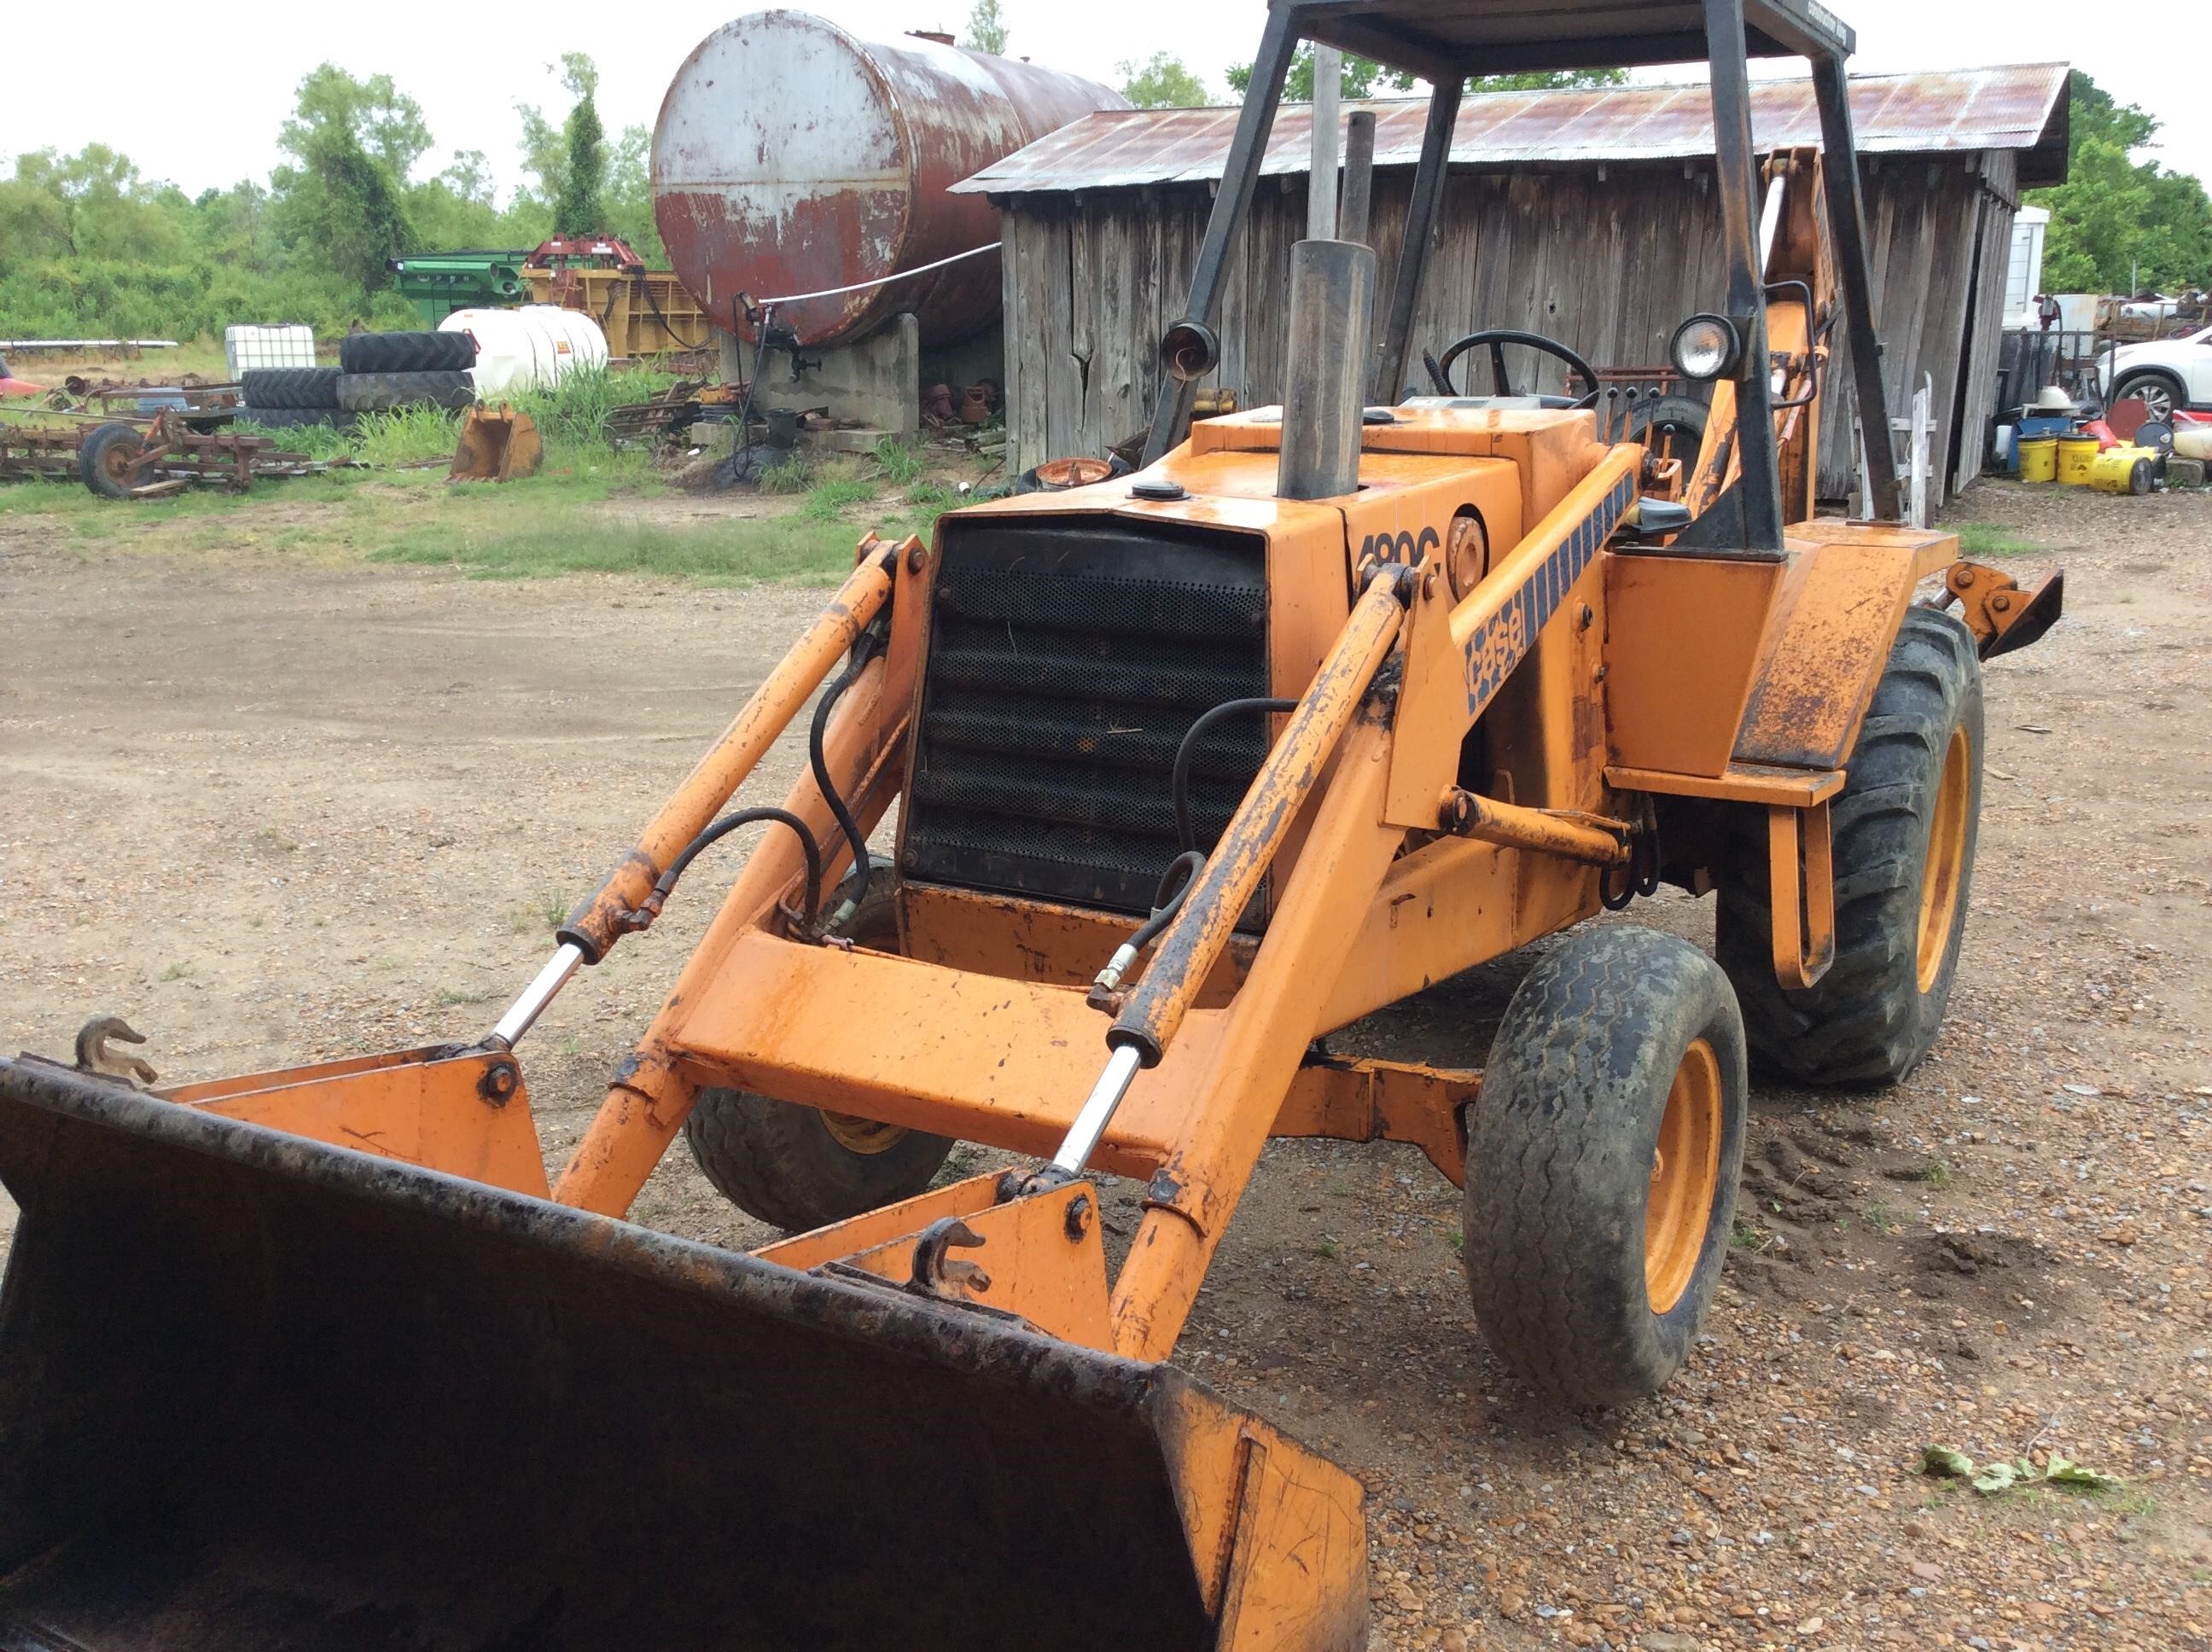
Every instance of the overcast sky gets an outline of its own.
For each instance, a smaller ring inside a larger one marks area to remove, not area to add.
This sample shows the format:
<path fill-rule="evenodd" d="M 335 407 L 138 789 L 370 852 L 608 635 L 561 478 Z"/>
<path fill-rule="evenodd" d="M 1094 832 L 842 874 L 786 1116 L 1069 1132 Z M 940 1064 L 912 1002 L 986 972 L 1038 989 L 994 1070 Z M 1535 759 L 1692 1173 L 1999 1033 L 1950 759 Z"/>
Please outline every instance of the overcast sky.
<path fill-rule="evenodd" d="M 482 149 L 504 191 L 520 180 L 514 105 L 537 101 L 558 116 L 567 102 L 552 68 L 562 51 L 587 51 L 601 67 L 600 113 L 609 128 L 653 121 L 672 72 L 697 41 L 746 8 L 726 0 L 656 0 L 638 11 L 580 0 L 540 0 L 520 8 L 424 0 L 381 0 L 374 7 L 227 0 L 216 25 L 143 29 L 117 20 L 112 41 L 88 49 L 86 17 L 70 7 L 21 0 L 7 9 L 9 87 L 0 100 L 0 167 L 24 150 L 105 142 L 129 155 L 149 177 L 170 179 L 191 191 L 265 174 L 276 161 L 276 135 L 302 75 L 326 59 L 362 76 L 385 71 L 422 105 L 438 145 L 424 169 L 437 171 L 454 149 Z M 2161 158 L 2168 167 L 2203 175 L 2212 157 L 2212 104 L 2199 52 L 2178 36 L 2148 50 L 2136 30 L 2103 27 L 2078 0 L 1826 0 L 1860 32 L 1860 70 L 1886 70 L 2066 59 L 2165 123 Z M 1262 0 L 1117 0 L 1104 8 L 1060 0 L 1002 0 L 1015 54 L 1113 82 L 1118 62 L 1170 46 L 1222 95 L 1224 68 L 1252 57 L 1264 13 Z M 959 30 L 969 0 L 819 0 L 811 9 L 878 38 L 921 27 Z"/>

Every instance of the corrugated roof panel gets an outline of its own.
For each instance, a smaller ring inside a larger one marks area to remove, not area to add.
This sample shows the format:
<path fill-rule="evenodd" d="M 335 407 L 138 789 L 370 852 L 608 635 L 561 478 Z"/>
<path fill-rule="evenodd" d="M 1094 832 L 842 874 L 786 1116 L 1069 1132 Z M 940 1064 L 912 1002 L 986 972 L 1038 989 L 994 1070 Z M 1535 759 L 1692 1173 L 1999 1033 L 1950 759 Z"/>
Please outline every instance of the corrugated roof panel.
<path fill-rule="evenodd" d="M 1462 166 L 1654 161 L 1708 155 L 1714 149 L 1710 93 L 1704 84 L 1625 87 L 1589 91 L 1488 94 L 1467 99 L 1459 118 L 1451 160 Z M 1853 78 L 1851 101 L 1863 154 L 1929 154 L 2039 149 L 2063 123 L 2069 72 L 2065 64 L 2046 64 Z M 957 192 L 1011 194 L 1208 182 L 1221 178 L 1239 111 L 1215 108 L 1100 112 L 1079 119 L 954 186 Z M 1810 79 L 1755 82 L 1753 98 L 1755 142 L 1762 149 L 1818 144 L 1820 125 Z M 1417 99 L 1349 104 L 1376 113 L 1376 166 L 1412 166 L 1418 159 L 1427 106 Z M 1278 115 L 1261 168 L 1266 175 L 1303 174 L 1310 153 L 1310 105 L 1285 105 Z M 2024 175 L 2023 182 L 2056 181 L 2045 175 Z"/>

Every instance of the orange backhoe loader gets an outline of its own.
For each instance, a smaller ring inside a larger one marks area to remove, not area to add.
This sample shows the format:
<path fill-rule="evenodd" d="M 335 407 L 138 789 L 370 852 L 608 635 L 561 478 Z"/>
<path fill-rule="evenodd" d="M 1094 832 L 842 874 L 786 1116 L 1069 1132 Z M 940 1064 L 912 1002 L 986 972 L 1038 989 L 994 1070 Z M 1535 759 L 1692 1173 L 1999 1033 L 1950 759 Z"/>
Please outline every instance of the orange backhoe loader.
<path fill-rule="evenodd" d="M 1566 1402 L 1617 1405 L 1654 1393 L 1683 1364 L 1727 1255 L 1752 1060 L 1814 1083 L 1884 1084 L 1910 1070 L 1938 1034 L 1966 925 L 1982 768 L 1982 659 L 2036 640 L 2061 600 L 1960 561 L 1952 538 L 1894 526 L 1895 471 L 1877 442 L 1865 521 L 1813 519 L 1813 459 L 1831 336 L 1847 329 L 1865 428 L 1887 430 L 1844 76 L 1850 32 L 1810 0 L 1276 0 L 1138 472 L 947 514 L 930 543 L 867 541 L 834 599 L 562 934 L 558 951 L 493 1030 L 471 1042 L 149 1092 L 94 1039 L 79 1063 L 0 1062 L 0 1173 L 22 1211 L 0 1301 L 0 1645 L 89 1649 L 1354 1649 L 1366 1644 L 1365 1534 L 1359 1483 L 1170 1364 L 1209 1262 L 1271 1136 L 1411 1142 L 1466 1192 L 1465 1263 L 1477 1318 L 1501 1358 Z M 1729 288 L 1676 336 L 1677 367 L 1714 387 L 1711 428 L 1692 465 L 1597 440 L 1595 374 L 1554 340 L 1566 394 L 1515 392 L 1506 360 L 1529 336 L 1480 333 L 1434 357 L 1430 396 L 1401 393 L 1462 85 L 1470 73 L 1711 60 Z M 1376 58 L 1437 87 L 1390 301 L 1366 246 L 1314 240 L 1294 252 L 1285 404 L 1189 425 L 1225 264 L 1301 38 Z M 655 918 L 727 832 L 767 829 L 568 1164 L 549 1187 L 517 1050 L 551 997 Z M 1329 1054 L 1323 1036 L 1468 968 L 1545 938 L 1480 1073 Z M 678 1133 L 725 1194 L 791 1236 L 748 1255 L 675 1239 L 621 1219 Z M 1749 54 L 1810 58 L 1826 120 L 1825 152 L 1755 156 L 1746 102 Z M 1601 921 L 1666 883 L 1718 895 L 1718 959 L 1650 928 Z M 809 772 L 775 807 L 727 805 L 816 691 Z M 1097 1201 L 1103 1175 L 1144 1184 L 1142 1225 L 1110 1266 Z M 997 1150 L 988 1173 L 939 1184 L 954 1139 Z M 1452 381 L 1471 354 L 1493 370 L 1487 396 Z M 896 816 L 887 861 L 865 847 Z"/>

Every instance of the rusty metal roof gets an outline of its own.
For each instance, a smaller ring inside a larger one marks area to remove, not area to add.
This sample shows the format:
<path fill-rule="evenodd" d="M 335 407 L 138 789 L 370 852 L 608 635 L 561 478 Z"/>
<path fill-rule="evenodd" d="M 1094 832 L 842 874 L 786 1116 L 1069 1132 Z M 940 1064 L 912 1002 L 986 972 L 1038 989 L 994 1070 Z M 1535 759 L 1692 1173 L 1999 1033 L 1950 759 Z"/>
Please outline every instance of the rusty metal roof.
<path fill-rule="evenodd" d="M 2069 131 L 2068 65 L 2047 64 L 1852 77 L 1852 98 L 1859 147 L 1865 155 L 1908 155 L 2019 150 L 2025 187 L 2064 181 Z M 1631 85 L 1589 91 L 1487 94 L 1467 98 L 1459 117 L 1451 160 L 1465 167 L 1617 163 L 1691 158 L 1713 153 L 1712 119 L 1707 85 Z M 953 186 L 957 192 L 1006 195 L 1210 182 L 1220 179 L 1239 111 L 1231 108 L 1103 111 L 1082 118 Z M 1752 88 L 1755 142 L 1763 149 L 1818 144 L 1820 126 L 1810 79 L 1757 81 Z M 1412 166 L 1418 161 L 1426 106 L 1420 99 L 1347 104 L 1376 112 L 1376 166 Z M 1267 175 L 1304 173 L 1310 155 L 1310 105 L 1284 105 L 1276 119 L 1261 171 Z"/>

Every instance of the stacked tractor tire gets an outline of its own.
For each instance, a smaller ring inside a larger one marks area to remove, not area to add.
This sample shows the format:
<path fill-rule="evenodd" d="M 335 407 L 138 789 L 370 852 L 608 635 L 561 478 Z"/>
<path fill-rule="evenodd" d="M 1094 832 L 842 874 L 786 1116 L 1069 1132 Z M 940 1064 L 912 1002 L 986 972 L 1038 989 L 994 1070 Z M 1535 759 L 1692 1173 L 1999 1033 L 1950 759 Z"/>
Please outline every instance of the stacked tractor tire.
<path fill-rule="evenodd" d="M 427 405 L 456 411 L 474 402 L 475 343 L 466 333 L 439 331 L 361 332 L 346 337 L 340 344 L 340 367 L 252 368 L 241 374 L 240 386 L 247 418 L 265 428 L 278 428 L 307 425 L 351 426 L 359 416 Z"/>

